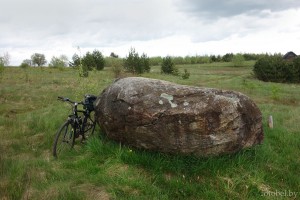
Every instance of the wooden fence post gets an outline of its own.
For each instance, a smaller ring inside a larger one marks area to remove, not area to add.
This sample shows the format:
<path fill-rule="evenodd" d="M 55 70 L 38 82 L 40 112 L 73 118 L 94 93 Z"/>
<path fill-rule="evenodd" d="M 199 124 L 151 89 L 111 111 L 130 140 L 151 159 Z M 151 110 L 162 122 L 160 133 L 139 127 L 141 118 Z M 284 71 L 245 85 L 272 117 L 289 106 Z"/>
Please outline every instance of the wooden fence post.
<path fill-rule="evenodd" d="M 272 115 L 270 115 L 268 120 L 268 124 L 269 128 L 273 129 L 273 119 Z"/>

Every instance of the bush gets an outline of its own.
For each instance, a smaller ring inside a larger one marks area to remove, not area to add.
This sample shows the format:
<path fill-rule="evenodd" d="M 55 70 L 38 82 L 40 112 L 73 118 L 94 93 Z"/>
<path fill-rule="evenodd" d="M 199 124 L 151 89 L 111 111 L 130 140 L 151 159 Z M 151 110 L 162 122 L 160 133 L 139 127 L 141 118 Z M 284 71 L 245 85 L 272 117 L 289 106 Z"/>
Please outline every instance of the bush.
<path fill-rule="evenodd" d="M 131 49 L 127 57 L 125 58 L 124 63 L 124 68 L 129 72 L 135 74 L 141 74 L 145 72 L 149 72 L 150 70 L 150 61 L 146 54 L 142 54 L 141 58 L 137 52 L 136 52 L 134 48 L 131 48 Z"/>
<path fill-rule="evenodd" d="M 184 79 L 188 79 L 190 77 L 190 73 L 186 70 L 188 69 L 184 69 L 184 73 L 182 75 L 183 80 Z"/>
<path fill-rule="evenodd" d="M 79 76 L 82 77 L 88 77 L 89 73 L 87 66 L 80 64 L 79 67 Z"/>
<path fill-rule="evenodd" d="M 144 52 L 140 58 L 140 61 L 144 72 L 150 72 L 150 60 Z"/>
<path fill-rule="evenodd" d="M 26 66 L 31 67 L 32 66 L 32 60 L 31 59 L 25 59 L 25 60 L 24 59 L 21 65 L 24 63 L 24 64 L 26 64 Z M 22 67 L 20 66 L 20 67 Z M 25 66 L 25 65 L 24 65 Z"/>
<path fill-rule="evenodd" d="M 62 69 L 65 67 L 67 67 L 69 61 L 68 60 L 66 56 L 64 55 L 59 56 L 61 57 L 57 57 L 53 56 L 49 64 L 49 67 L 57 68 Z"/>
<path fill-rule="evenodd" d="M 88 52 L 86 54 L 81 60 L 83 66 L 84 66 L 90 71 L 94 69 L 98 70 L 102 70 L 104 68 L 105 62 L 104 58 L 102 54 L 102 53 L 97 50 L 94 50 L 92 53 Z M 73 58 L 74 56 L 73 60 L 74 64 L 79 62 L 76 60 L 78 59 L 74 54 Z"/>
<path fill-rule="evenodd" d="M 25 62 L 21 62 L 23 63 L 19 66 L 23 69 L 26 69 L 30 67 L 31 66 L 27 63 Z"/>
<path fill-rule="evenodd" d="M 222 61 L 227 62 L 231 62 L 233 58 L 234 54 L 233 56 L 233 53 L 229 53 L 225 54 L 222 58 Z"/>
<path fill-rule="evenodd" d="M 102 70 L 104 68 L 105 62 L 104 58 L 101 52 L 97 50 L 94 50 L 92 54 L 95 64 L 96 71 L 97 70 Z"/>
<path fill-rule="evenodd" d="M 28 82 L 29 82 L 29 76 L 27 70 L 30 66 L 29 62 L 27 61 L 29 60 L 24 60 L 21 64 L 20 66 L 21 70 L 22 68 L 25 73 L 25 81 Z"/>
<path fill-rule="evenodd" d="M 168 56 L 164 58 L 163 59 L 161 67 L 161 73 L 168 74 L 178 75 L 178 69 L 176 68 L 174 63 L 171 57 L 169 56 Z"/>
<path fill-rule="evenodd" d="M 292 61 L 288 61 L 284 60 L 281 56 L 276 55 L 274 56 L 266 56 L 262 58 L 261 58 L 255 63 L 253 71 L 254 71 L 255 76 L 259 79 L 263 81 L 280 82 L 282 82 L 295 83 L 300 81 L 300 57 L 297 58 Z"/>
<path fill-rule="evenodd" d="M 89 52 L 87 52 L 85 56 L 81 59 L 82 65 L 88 69 L 90 71 L 94 68 L 96 68 L 96 64 L 94 59 L 91 53 Z"/>

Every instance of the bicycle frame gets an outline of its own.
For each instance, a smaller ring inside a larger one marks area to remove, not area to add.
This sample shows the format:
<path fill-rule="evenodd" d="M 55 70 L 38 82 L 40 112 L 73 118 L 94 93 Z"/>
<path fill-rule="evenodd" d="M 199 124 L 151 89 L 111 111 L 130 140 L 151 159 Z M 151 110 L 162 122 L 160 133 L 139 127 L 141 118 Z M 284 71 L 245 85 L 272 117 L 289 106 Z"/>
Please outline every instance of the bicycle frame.
<path fill-rule="evenodd" d="M 60 97 L 57 99 L 69 102 L 72 106 L 73 113 L 72 114 L 68 116 L 68 120 L 74 129 L 75 131 L 75 138 L 79 137 L 79 135 L 83 135 L 83 139 L 85 139 L 84 133 L 85 133 L 91 129 L 88 129 L 85 131 L 84 132 L 87 121 L 89 118 L 93 124 L 94 123 L 96 122 L 90 117 L 90 113 L 92 113 L 88 110 L 78 110 L 78 105 L 84 105 L 84 103 L 82 102 L 74 102 L 68 99 L 67 99 Z M 83 113 L 83 119 L 77 114 L 79 113 Z M 95 127 L 96 126 L 91 127 L 94 129 Z"/>

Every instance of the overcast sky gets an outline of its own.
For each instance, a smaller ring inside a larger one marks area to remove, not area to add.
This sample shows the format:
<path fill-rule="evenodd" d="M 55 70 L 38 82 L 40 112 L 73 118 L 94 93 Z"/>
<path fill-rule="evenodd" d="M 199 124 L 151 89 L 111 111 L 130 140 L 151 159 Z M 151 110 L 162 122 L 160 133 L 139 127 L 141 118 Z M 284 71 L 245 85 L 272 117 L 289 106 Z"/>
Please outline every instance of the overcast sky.
<path fill-rule="evenodd" d="M 7 52 L 11 55 L 11 65 L 19 65 L 24 59 L 28 59 L 34 53 L 44 53 L 48 61 L 54 56 L 64 54 L 71 58 L 74 53 L 79 53 L 76 47 L 80 46 L 81 54 L 98 48 L 106 57 L 112 52 L 124 57 L 128 54 L 130 47 L 134 47 L 140 54 L 144 52 L 149 56 L 174 56 L 224 54 L 229 52 L 238 53 L 261 53 L 265 52 L 274 53 L 285 53 L 290 50 L 300 55 L 300 0 L 294 0 L 11 0 L 10 0 L 0 0 L 0 56 Z"/>

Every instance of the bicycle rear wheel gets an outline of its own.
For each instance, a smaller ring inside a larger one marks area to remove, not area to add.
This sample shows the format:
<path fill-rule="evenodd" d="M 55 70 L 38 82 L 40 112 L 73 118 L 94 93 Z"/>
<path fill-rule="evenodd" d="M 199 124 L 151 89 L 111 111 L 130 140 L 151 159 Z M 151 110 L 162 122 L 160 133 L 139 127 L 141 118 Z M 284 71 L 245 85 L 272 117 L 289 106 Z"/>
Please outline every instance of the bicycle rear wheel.
<path fill-rule="evenodd" d="M 61 127 L 58 131 L 55 138 L 53 146 L 53 156 L 57 158 L 58 154 L 62 154 L 64 152 L 73 148 L 75 139 L 75 134 L 76 130 L 71 124 L 69 121 L 66 121 Z"/>
<path fill-rule="evenodd" d="M 93 135 L 95 128 L 96 123 L 94 117 L 94 115 L 90 115 L 86 120 L 86 121 L 83 126 L 85 127 L 83 127 L 84 129 L 84 138 L 87 139 Z"/>

